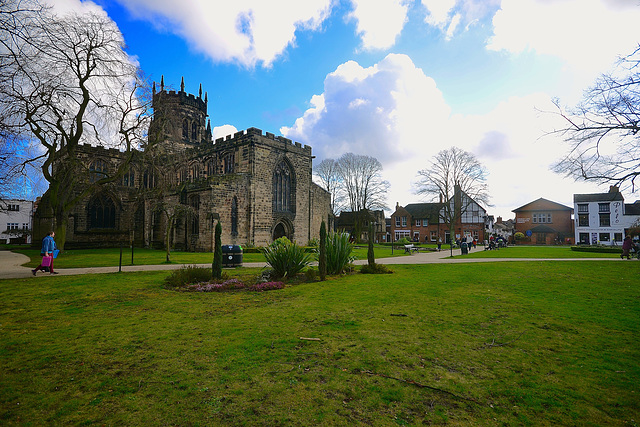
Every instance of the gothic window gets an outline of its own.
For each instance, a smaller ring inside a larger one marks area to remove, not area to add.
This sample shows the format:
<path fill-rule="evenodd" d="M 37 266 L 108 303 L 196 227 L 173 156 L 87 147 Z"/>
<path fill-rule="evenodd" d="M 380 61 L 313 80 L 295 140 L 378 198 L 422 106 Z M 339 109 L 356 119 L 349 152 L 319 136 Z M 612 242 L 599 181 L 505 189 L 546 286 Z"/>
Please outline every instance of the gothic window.
<path fill-rule="evenodd" d="M 206 165 L 206 172 L 208 177 L 215 175 L 215 160 L 213 159 L 208 159 Z"/>
<path fill-rule="evenodd" d="M 189 205 L 194 209 L 190 216 L 191 221 L 190 226 L 191 229 L 190 232 L 193 235 L 199 235 L 199 217 L 198 213 L 200 204 L 200 198 L 198 195 L 194 195 L 189 198 Z"/>
<path fill-rule="evenodd" d="M 234 173 L 234 154 L 232 153 L 228 153 L 230 154 L 225 155 L 223 160 L 224 164 L 224 173 L 227 174 Z"/>
<path fill-rule="evenodd" d="M 148 189 L 155 188 L 155 176 L 152 171 L 145 171 L 143 177 L 143 186 Z"/>
<path fill-rule="evenodd" d="M 97 159 L 90 164 L 90 181 L 95 182 L 105 177 L 106 175 L 107 167 L 106 162 L 100 159 Z"/>
<path fill-rule="evenodd" d="M 129 171 L 124 174 L 123 178 L 122 185 L 126 187 L 134 187 L 134 182 L 135 176 L 134 171 L 135 170 L 131 169 Z"/>
<path fill-rule="evenodd" d="M 194 121 L 192 124 L 191 133 L 191 138 L 193 141 L 197 141 L 197 125 Z"/>
<path fill-rule="evenodd" d="M 198 163 L 194 163 L 191 167 L 191 177 L 192 181 L 196 181 L 199 180 L 200 176 L 200 172 L 199 165 Z"/>
<path fill-rule="evenodd" d="M 189 135 L 189 131 L 188 120 L 186 119 L 184 119 L 182 125 L 182 136 L 184 139 L 188 139 Z"/>
<path fill-rule="evenodd" d="M 292 196 L 293 192 L 292 179 L 292 172 L 288 164 L 284 160 L 278 164 L 273 175 L 273 209 L 277 212 L 291 212 L 293 209 Z"/>
<path fill-rule="evenodd" d="M 115 228 L 115 205 L 113 201 L 110 197 L 99 197 L 97 196 L 90 200 L 88 207 L 88 217 L 89 229 L 99 228 L 100 229 L 111 229 Z"/>
<path fill-rule="evenodd" d="M 237 198 L 238 197 L 234 196 L 232 201 L 231 210 L 231 233 L 234 237 L 238 235 L 238 203 Z"/>

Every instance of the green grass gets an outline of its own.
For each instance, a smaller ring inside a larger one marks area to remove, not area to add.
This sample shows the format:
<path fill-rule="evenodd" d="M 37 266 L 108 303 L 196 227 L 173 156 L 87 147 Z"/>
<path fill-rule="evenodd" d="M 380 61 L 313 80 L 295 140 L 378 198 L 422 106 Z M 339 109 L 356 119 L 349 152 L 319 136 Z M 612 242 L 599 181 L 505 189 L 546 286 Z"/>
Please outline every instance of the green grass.
<path fill-rule="evenodd" d="M 586 252 L 572 251 L 570 246 L 511 246 L 497 250 L 485 250 L 480 246 L 470 251 L 468 255 L 460 256 L 461 249 L 453 249 L 454 256 L 459 257 L 482 258 L 526 258 L 555 259 L 578 258 L 615 258 L 620 256 L 621 250 L 616 253 L 608 253 Z"/>
<path fill-rule="evenodd" d="M 118 266 L 120 261 L 120 248 L 106 248 L 104 249 L 78 250 L 67 250 L 56 259 L 54 264 L 56 268 L 73 268 Z M 165 263 L 166 255 L 165 250 L 134 248 L 133 259 L 133 265 L 156 265 Z M 174 251 L 171 255 L 172 264 L 212 264 L 213 253 L 184 252 Z M 39 265 L 41 260 L 40 251 L 36 249 L 16 248 L 14 252 L 25 254 L 32 260 L 24 265 L 33 268 Z M 398 256 L 409 256 L 396 249 L 392 255 L 390 247 L 375 246 L 375 258 Z M 263 253 L 243 253 L 243 262 L 247 263 L 254 262 L 266 263 Z M 131 248 L 124 248 L 122 255 L 122 266 L 131 265 Z M 356 259 L 367 259 L 367 248 L 357 247 L 353 253 Z"/>
<path fill-rule="evenodd" d="M 161 286 L 167 272 L 45 277 L 0 281 L 0 422 L 4 425 L 359 425 L 415 425 L 431 423 L 457 425 L 636 425 L 640 411 L 639 333 L 640 301 L 636 263 L 599 261 L 577 262 L 566 261 L 404 266 L 394 266 L 394 275 L 354 275 L 262 293 L 195 294 L 170 291 Z M 299 337 L 320 338 L 313 342 Z"/>

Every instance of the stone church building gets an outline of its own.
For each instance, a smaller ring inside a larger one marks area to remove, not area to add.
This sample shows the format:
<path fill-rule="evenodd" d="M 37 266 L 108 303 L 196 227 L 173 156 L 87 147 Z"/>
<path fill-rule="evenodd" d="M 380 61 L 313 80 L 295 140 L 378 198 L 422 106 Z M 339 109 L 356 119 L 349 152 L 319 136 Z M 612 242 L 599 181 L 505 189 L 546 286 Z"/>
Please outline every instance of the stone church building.
<path fill-rule="evenodd" d="M 213 251 L 215 224 L 220 221 L 222 228 L 222 243 L 263 246 L 284 235 L 301 245 L 318 236 L 322 220 L 328 221 L 330 213 L 330 194 L 312 182 L 312 148 L 254 127 L 213 141 L 207 110 L 207 93 L 203 99 L 201 86 L 198 96 L 186 93 L 182 81 L 180 91 L 165 90 L 163 78 L 158 92 L 153 88 L 153 116 L 149 131 L 149 145 L 137 153 L 129 171 L 116 184 L 104 186 L 101 192 L 77 204 L 69 217 L 66 248 L 126 245 L 133 244 L 140 247 L 163 247 L 167 230 L 171 230 L 171 242 L 174 249 L 192 251 Z M 86 158 L 89 176 L 114 171 L 123 154 L 116 150 L 84 145 L 78 148 L 78 155 Z M 43 234 L 52 221 L 46 211 L 46 193 L 34 219 L 36 230 Z M 170 228 L 167 224 L 175 219 L 174 226 Z"/>

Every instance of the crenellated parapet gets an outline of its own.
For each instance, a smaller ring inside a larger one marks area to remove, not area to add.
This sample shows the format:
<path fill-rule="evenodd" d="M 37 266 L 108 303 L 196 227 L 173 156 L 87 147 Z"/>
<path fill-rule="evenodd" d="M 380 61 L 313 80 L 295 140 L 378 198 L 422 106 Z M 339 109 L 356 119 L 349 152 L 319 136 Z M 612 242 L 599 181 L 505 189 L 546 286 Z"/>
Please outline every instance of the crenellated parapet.
<path fill-rule="evenodd" d="M 298 142 L 293 142 L 292 140 L 282 136 L 277 136 L 273 133 L 267 132 L 263 135 L 263 130 L 253 127 L 252 127 L 245 130 L 237 132 L 231 135 L 224 137 L 217 138 L 214 143 L 217 144 L 241 144 L 246 142 L 252 138 L 260 139 L 261 141 L 278 148 L 283 148 L 288 151 L 296 151 L 302 154 L 311 155 L 311 147 L 308 145 L 303 145 Z"/>

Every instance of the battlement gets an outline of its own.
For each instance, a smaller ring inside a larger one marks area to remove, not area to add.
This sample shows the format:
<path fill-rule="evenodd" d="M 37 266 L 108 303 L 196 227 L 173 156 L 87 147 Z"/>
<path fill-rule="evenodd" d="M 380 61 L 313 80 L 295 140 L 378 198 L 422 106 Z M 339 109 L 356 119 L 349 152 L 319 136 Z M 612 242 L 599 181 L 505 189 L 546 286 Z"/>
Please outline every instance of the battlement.
<path fill-rule="evenodd" d="M 292 148 L 296 148 L 309 154 L 311 153 L 311 147 L 305 144 L 304 146 L 298 142 L 294 142 L 291 140 L 282 136 L 277 136 L 273 133 L 267 132 L 263 135 L 263 130 L 253 127 L 252 127 L 245 130 L 237 132 L 232 135 L 228 135 L 225 137 L 220 137 L 215 140 L 215 144 L 222 143 L 230 143 L 234 144 L 244 142 L 248 137 L 255 136 L 272 141 L 281 143 Z"/>
<path fill-rule="evenodd" d="M 124 151 L 120 149 L 111 147 L 108 148 L 103 146 L 95 146 L 88 144 L 79 144 L 77 147 L 77 152 L 85 154 L 90 154 L 98 156 L 113 157 L 118 157 L 123 155 Z"/>
<path fill-rule="evenodd" d="M 202 87 L 200 84 L 199 94 L 197 97 L 193 94 L 185 92 L 184 78 L 181 80 L 180 91 L 170 90 L 166 90 L 164 84 L 164 78 L 162 75 L 160 86 L 160 90 L 156 93 L 156 85 L 154 81 L 153 86 L 153 102 L 154 108 L 158 107 L 157 103 L 168 104 L 178 104 L 187 105 L 198 109 L 207 116 L 207 110 L 208 98 L 206 92 L 203 100 L 202 93 Z"/>

